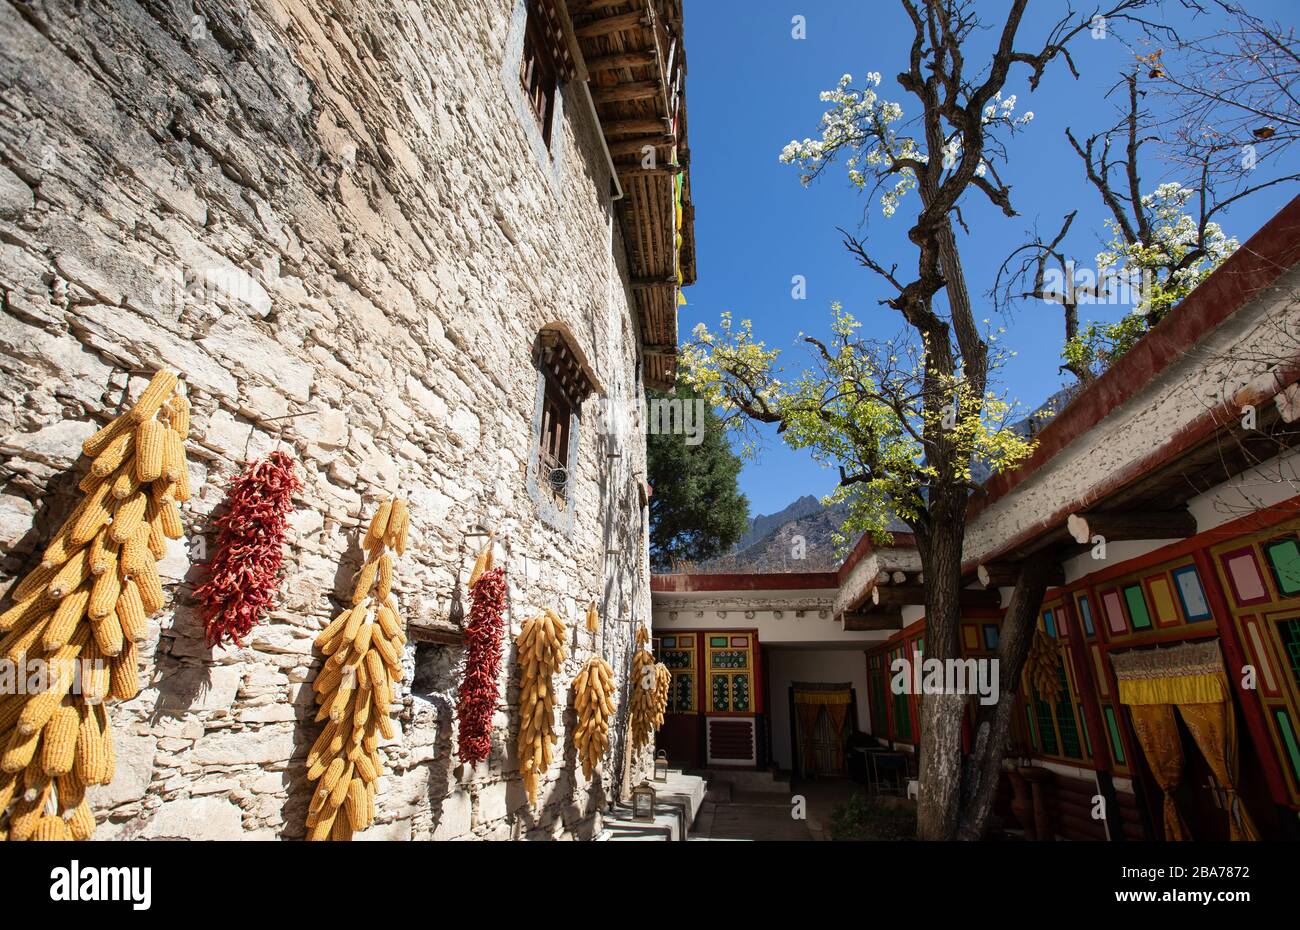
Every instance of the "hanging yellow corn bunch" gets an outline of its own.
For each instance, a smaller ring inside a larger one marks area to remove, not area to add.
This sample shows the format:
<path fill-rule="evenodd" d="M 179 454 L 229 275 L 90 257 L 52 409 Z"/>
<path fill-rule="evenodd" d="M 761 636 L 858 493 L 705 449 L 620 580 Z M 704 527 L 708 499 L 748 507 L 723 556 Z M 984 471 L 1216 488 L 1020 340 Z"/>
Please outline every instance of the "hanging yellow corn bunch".
<path fill-rule="evenodd" d="M 591 601 L 586 616 L 586 628 L 589 633 L 596 633 L 598 629 L 600 620 L 595 601 Z"/>
<path fill-rule="evenodd" d="M 377 743 L 395 736 L 391 715 L 395 684 L 403 679 L 401 656 L 406 642 L 392 590 L 393 554 L 405 552 L 408 514 L 404 500 L 398 498 L 385 500 L 372 519 L 365 540 L 366 562 L 358 573 L 350 605 L 316 637 L 315 646 L 328 657 L 313 683 L 318 705 L 317 722 L 327 721 L 307 757 L 308 780 L 316 783 L 307 818 L 308 840 L 350 840 L 354 832 L 368 828 L 375 818 L 376 783 L 383 769 Z"/>
<path fill-rule="evenodd" d="M 86 495 L 43 552 L 42 562 L 13 591 L 14 604 L 0 616 L 0 661 L 44 670 L 40 687 L 0 699 L 0 839 L 90 839 L 96 824 L 85 797 L 87 785 L 109 784 L 114 774 L 115 758 L 105 699 L 131 700 L 139 691 L 137 642 L 147 638 L 147 617 L 161 609 L 164 597 L 155 561 L 165 553 L 166 541 L 184 535 L 176 502 L 190 499 L 184 441 L 188 434 L 189 402 L 177 392 L 178 376 L 165 370 L 157 372 L 135 405 L 85 441 L 83 451 L 93 464 L 78 486 Z"/>
<path fill-rule="evenodd" d="M 472 588 L 482 575 L 490 571 L 495 567 L 494 554 L 494 530 L 489 534 L 485 544 L 479 553 L 468 581 L 468 587 Z"/>
<path fill-rule="evenodd" d="M 560 669 L 566 657 L 564 623 L 554 611 L 548 608 L 543 614 L 525 621 L 516 642 L 520 674 L 519 710 L 520 720 L 517 741 L 517 751 L 523 783 L 531 804 L 535 804 L 539 778 L 551 765 L 556 738 L 553 725 L 553 711 L 556 699 L 553 677 Z"/>
<path fill-rule="evenodd" d="M 1022 673 L 1022 682 L 1028 692 L 1035 692 L 1050 705 L 1056 705 L 1062 691 L 1059 674 L 1060 666 L 1060 654 L 1056 641 L 1039 627 L 1034 634 Z"/>
<path fill-rule="evenodd" d="M 630 719 L 634 749 L 639 749 L 651 742 L 655 726 L 656 696 L 658 677 L 653 655 L 646 647 L 650 636 L 643 625 L 636 632 L 637 651 L 633 656 L 631 686 Z"/>
<path fill-rule="evenodd" d="M 575 680 L 573 686 L 574 701 L 578 719 L 577 727 L 574 733 L 574 745 L 585 776 L 590 779 L 594 770 L 598 769 L 602 759 L 609 748 L 608 732 L 614 710 L 613 695 L 615 690 L 613 670 L 602 658 L 592 657 L 585 665 Z"/>
<path fill-rule="evenodd" d="M 656 663 L 655 668 L 655 681 L 653 715 L 651 721 L 653 729 L 657 730 L 662 727 L 667 706 L 671 684 L 671 673 L 664 663 Z"/>

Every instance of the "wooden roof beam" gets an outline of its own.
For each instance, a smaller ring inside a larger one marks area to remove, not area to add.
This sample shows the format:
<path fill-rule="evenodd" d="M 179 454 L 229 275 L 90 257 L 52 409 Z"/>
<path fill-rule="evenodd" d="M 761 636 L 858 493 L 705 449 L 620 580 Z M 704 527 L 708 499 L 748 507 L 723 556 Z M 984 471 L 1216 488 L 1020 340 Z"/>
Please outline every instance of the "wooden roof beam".
<path fill-rule="evenodd" d="M 599 72 L 626 68 L 645 67 L 656 63 L 656 54 L 652 51 L 637 51 L 612 54 L 592 59 L 587 62 L 588 72 Z"/>
<path fill-rule="evenodd" d="M 643 290 L 670 286 L 674 287 L 678 284 L 675 276 L 673 277 L 651 278 L 638 278 L 632 280 L 631 285 L 634 290 Z"/>
<path fill-rule="evenodd" d="M 1014 586 L 1017 582 L 1020 570 L 1020 564 L 1016 562 L 993 562 L 986 564 L 982 564 L 977 567 L 976 574 L 979 581 L 985 588 L 994 588 L 1008 586 Z M 1050 571 L 1047 581 L 1048 587 L 1065 585 L 1064 568 L 1057 563 Z"/>
<path fill-rule="evenodd" d="M 647 99 L 660 96 L 662 92 L 661 84 L 657 81 L 639 81 L 592 88 L 592 96 L 598 104 L 602 104 Z"/>
<path fill-rule="evenodd" d="M 666 146 L 670 146 L 675 143 L 676 137 L 671 134 L 661 134 L 628 139 L 613 143 L 608 143 L 608 148 L 612 157 L 616 157 L 631 155 L 643 155 L 646 147 L 657 149 Z"/>
<path fill-rule="evenodd" d="M 877 607 L 899 607 L 913 605 L 923 605 L 925 601 L 925 587 L 920 585 L 904 585 L 878 586 L 872 589 L 871 596 L 872 604 Z M 1001 606 L 1001 596 L 996 590 L 980 591 L 962 589 L 959 593 L 959 605 L 964 608 L 995 608 Z"/>
<path fill-rule="evenodd" d="M 641 11 L 634 11 L 629 13 L 619 14 L 598 19 L 576 28 L 575 33 L 580 38 L 591 38 L 603 36 L 628 29 L 641 27 L 651 24 L 648 15 Z"/>
<path fill-rule="evenodd" d="M 1182 539 L 1195 535 L 1197 531 L 1195 518 L 1185 506 L 1178 510 L 1163 512 L 1118 511 L 1083 514 L 1071 514 L 1067 520 L 1067 528 L 1074 541 L 1081 545 L 1091 545 L 1098 535 L 1107 541 L 1158 539 Z"/>
<path fill-rule="evenodd" d="M 607 137 L 617 135 L 640 135 L 669 132 L 670 120 L 662 117 L 657 118 L 616 120 L 601 124 Z"/>
<path fill-rule="evenodd" d="M 869 612 L 859 611 L 847 611 L 841 617 L 844 632 L 879 631 L 896 631 L 903 629 L 902 615 L 900 611 Z"/>

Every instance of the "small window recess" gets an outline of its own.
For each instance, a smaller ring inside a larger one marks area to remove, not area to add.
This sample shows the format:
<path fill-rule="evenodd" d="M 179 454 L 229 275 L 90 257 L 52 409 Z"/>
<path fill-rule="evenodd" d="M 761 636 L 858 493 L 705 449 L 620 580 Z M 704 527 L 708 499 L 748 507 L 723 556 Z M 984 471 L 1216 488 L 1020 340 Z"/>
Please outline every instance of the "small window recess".
<path fill-rule="evenodd" d="M 572 529 L 572 503 L 573 475 L 577 465 L 578 434 L 582 404 L 588 397 L 601 391 L 590 366 L 567 327 L 558 322 L 541 329 L 536 345 L 535 362 L 538 373 L 537 409 L 534 425 L 535 442 L 528 473 L 528 491 L 540 507 L 543 520 L 568 532 Z"/>

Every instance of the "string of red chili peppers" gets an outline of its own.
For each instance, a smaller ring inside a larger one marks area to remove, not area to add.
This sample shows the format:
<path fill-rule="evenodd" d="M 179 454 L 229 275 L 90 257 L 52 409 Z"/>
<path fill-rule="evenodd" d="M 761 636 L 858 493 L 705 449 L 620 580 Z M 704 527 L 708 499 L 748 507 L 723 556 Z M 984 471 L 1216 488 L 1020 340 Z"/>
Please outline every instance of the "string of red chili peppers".
<path fill-rule="evenodd" d="M 474 764 L 489 758 L 492 721 L 498 698 L 499 671 L 503 653 L 504 620 L 507 592 L 504 566 L 484 571 L 470 586 L 471 608 L 464 632 L 466 652 L 465 674 L 458 691 L 457 715 L 459 722 L 458 756 L 464 762 Z"/>
<path fill-rule="evenodd" d="M 216 554 L 207 567 L 207 579 L 194 592 L 202 607 L 207 645 L 230 644 L 240 646 L 264 613 L 273 607 L 280 576 L 288 515 L 293 511 L 292 494 L 301 488 L 291 455 L 278 450 L 265 459 L 252 463 L 231 483 L 228 512 L 215 522 L 220 529 Z"/>

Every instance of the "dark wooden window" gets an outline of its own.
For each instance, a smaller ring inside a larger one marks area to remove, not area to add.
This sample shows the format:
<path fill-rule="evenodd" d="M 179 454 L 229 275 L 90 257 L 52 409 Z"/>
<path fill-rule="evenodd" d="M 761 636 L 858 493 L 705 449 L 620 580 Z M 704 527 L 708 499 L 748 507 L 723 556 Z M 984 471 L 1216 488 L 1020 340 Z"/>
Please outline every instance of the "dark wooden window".
<path fill-rule="evenodd" d="M 559 80 L 559 70 L 554 57 L 553 44 L 549 38 L 549 20 L 542 4 L 544 0 L 527 0 L 527 21 L 520 70 L 520 78 L 523 90 L 531 105 L 546 145 L 550 147 Z"/>
<path fill-rule="evenodd" d="M 572 409 L 569 400 L 553 376 L 548 372 L 546 376 L 540 444 L 540 451 L 544 464 L 562 468 L 567 467 L 570 424 Z"/>

